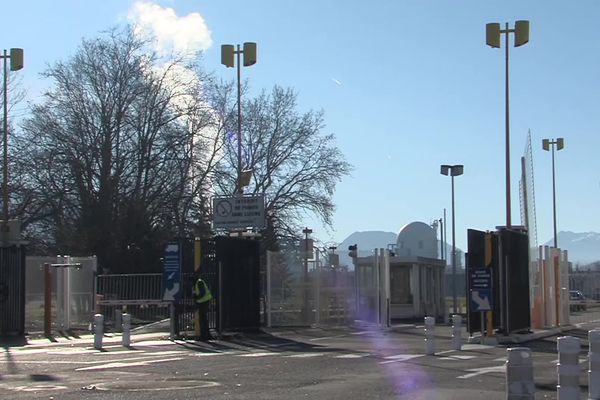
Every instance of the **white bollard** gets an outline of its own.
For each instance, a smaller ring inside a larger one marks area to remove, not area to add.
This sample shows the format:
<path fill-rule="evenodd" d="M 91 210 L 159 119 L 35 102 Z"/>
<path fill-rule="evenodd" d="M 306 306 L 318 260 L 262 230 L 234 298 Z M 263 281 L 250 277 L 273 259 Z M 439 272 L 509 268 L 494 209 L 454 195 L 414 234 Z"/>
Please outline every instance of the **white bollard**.
<path fill-rule="evenodd" d="M 534 400 L 535 394 L 535 387 L 533 377 L 533 362 L 530 348 L 519 347 L 514 348 L 509 348 L 507 351 L 506 374 L 506 382 L 507 400 Z"/>
<path fill-rule="evenodd" d="M 102 345 L 104 326 L 104 316 L 101 314 L 95 314 L 94 319 L 94 348 L 99 350 L 102 349 Z"/>
<path fill-rule="evenodd" d="M 130 340 L 131 320 L 131 316 L 132 315 L 126 313 L 122 314 L 122 344 L 125 348 L 130 346 Z"/>
<path fill-rule="evenodd" d="M 425 317 L 424 321 L 425 325 L 425 335 L 426 351 L 426 355 L 435 355 L 435 317 Z"/>
<path fill-rule="evenodd" d="M 588 381 L 588 400 L 600 400 L 600 330 L 596 329 L 588 332 L 589 346 L 589 352 L 588 356 L 589 360 Z"/>
<path fill-rule="evenodd" d="M 581 369 L 579 363 L 580 341 L 578 338 L 567 336 L 557 338 L 557 345 L 559 360 L 557 367 L 558 378 L 557 391 L 557 398 L 560 400 L 579 400 L 580 396 L 579 379 Z"/>
<path fill-rule="evenodd" d="M 452 315 L 452 322 L 453 325 L 452 330 L 452 346 L 454 350 L 461 350 L 462 346 L 462 338 L 461 334 L 462 326 L 462 319 L 461 315 Z"/>

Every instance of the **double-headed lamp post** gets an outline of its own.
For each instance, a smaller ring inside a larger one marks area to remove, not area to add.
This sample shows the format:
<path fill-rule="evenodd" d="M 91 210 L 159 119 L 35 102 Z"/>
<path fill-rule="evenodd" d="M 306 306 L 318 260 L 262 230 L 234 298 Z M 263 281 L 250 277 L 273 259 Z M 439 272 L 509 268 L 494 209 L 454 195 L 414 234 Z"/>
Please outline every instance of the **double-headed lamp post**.
<path fill-rule="evenodd" d="M 464 170 L 464 165 L 441 165 L 441 174 L 451 176 L 451 190 L 452 212 L 452 265 L 452 282 L 453 304 L 453 313 L 457 315 L 457 302 L 456 279 L 456 256 L 455 233 L 455 217 L 454 194 L 454 177 L 462 175 Z"/>
<path fill-rule="evenodd" d="M 7 240 L 8 238 L 9 201 L 8 190 L 8 97 L 7 93 L 8 89 L 8 65 L 7 61 L 10 60 L 10 71 L 16 71 L 23 68 L 23 49 L 17 48 L 11 48 L 9 52 L 5 49 L 0 57 L 2 57 L 4 61 L 3 92 L 3 220 L 1 228 L 3 240 Z"/>
<path fill-rule="evenodd" d="M 554 248 L 557 248 L 557 235 L 556 212 L 556 206 L 555 183 L 555 153 L 554 149 L 556 148 L 557 152 L 564 148 L 564 138 L 558 138 L 555 140 L 545 139 L 544 138 L 542 142 L 544 150 L 549 151 L 551 146 L 552 150 L 552 180 L 553 202 L 553 220 L 554 242 Z"/>
<path fill-rule="evenodd" d="M 523 20 L 515 21 L 515 29 L 509 29 L 509 24 L 505 23 L 505 29 L 500 29 L 500 23 L 490 23 L 486 24 L 486 44 L 494 48 L 500 48 L 500 39 L 501 33 L 505 33 L 505 45 L 506 49 L 505 64 L 505 149 L 506 154 L 505 158 L 506 180 L 506 228 L 511 229 L 511 200 L 510 177 L 510 140 L 509 117 L 509 33 L 514 33 L 515 37 L 515 47 L 519 47 L 529 42 L 529 21 Z"/>
<path fill-rule="evenodd" d="M 242 49 L 238 43 L 235 50 L 233 45 L 227 44 L 221 45 L 221 63 L 227 67 L 233 67 L 237 64 L 237 129 L 238 159 L 236 185 L 235 193 L 239 194 L 243 193 L 244 181 L 249 181 L 249 173 L 243 178 L 242 165 L 242 144 L 241 121 L 241 68 L 240 57 L 243 53 L 243 67 L 251 66 L 255 64 L 257 59 L 257 45 L 253 42 L 245 42 Z M 234 62 L 234 55 L 236 55 L 237 62 Z"/>

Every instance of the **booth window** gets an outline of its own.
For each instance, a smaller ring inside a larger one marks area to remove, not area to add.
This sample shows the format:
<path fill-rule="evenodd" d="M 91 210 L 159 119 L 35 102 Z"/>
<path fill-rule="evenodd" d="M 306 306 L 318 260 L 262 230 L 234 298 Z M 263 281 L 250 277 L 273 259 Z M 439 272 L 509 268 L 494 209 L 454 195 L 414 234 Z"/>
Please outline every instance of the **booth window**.
<path fill-rule="evenodd" d="M 413 304 L 410 288 L 410 274 L 411 270 L 410 266 L 394 266 L 390 268 L 391 304 Z"/>

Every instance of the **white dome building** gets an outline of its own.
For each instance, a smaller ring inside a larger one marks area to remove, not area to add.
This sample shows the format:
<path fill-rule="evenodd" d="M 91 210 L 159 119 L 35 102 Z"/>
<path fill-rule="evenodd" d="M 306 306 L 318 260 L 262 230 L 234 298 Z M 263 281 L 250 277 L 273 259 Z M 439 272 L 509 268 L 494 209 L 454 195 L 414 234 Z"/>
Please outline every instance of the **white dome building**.
<path fill-rule="evenodd" d="M 438 249 L 436 233 L 432 227 L 425 223 L 416 221 L 408 224 L 401 228 L 397 238 L 397 242 L 396 255 L 402 257 L 425 257 L 434 259 L 438 259 Z"/>

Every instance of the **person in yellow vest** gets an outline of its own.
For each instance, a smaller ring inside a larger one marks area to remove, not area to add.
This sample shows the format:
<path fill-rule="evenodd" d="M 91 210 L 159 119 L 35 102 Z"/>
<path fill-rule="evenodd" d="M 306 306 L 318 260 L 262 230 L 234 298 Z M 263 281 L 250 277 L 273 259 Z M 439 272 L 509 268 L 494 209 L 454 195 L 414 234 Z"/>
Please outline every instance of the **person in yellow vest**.
<path fill-rule="evenodd" d="M 194 302 L 196 306 L 199 313 L 200 323 L 200 339 L 204 341 L 211 339 L 208 322 L 208 309 L 209 301 L 213 298 L 212 294 L 205 281 L 199 276 L 195 283 L 193 288 Z"/>

